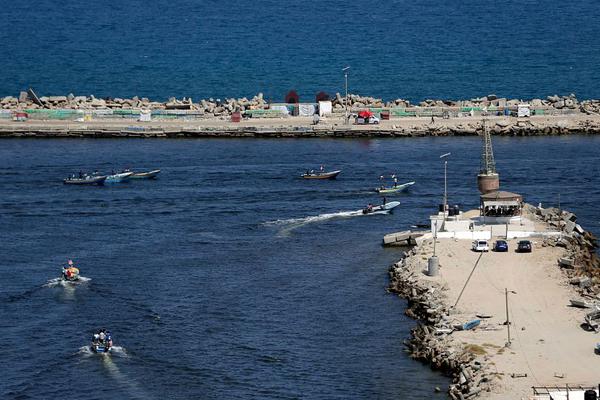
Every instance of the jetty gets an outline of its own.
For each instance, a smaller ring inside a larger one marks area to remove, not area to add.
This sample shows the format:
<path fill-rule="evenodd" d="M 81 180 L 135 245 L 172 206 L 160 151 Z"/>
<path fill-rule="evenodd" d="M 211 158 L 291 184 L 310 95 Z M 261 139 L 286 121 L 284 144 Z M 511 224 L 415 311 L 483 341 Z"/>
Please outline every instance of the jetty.
<path fill-rule="evenodd" d="M 268 102 L 261 93 L 251 98 L 205 99 L 195 102 L 187 96 L 182 99 L 170 98 L 166 101 L 156 101 L 145 98 L 97 98 L 93 96 L 39 96 L 31 89 L 21 93 L 18 97 L 6 96 L 0 99 L 0 138 L 19 137 L 151 138 L 272 137 L 317 138 L 335 138 L 439 136 L 473 136 L 482 134 L 484 122 L 491 135 L 511 136 L 591 134 L 600 134 L 600 100 L 578 100 L 574 95 L 562 96 L 553 95 L 543 99 L 507 99 L 492 95 L 466 100 L 427 100 L 414 104 L 405 99 L 387 100 L 350 94 L 347 99 L 338 94 L 330 98 L 325 93 L 306 103 L 300 103 L 298 98 L 286 96 L 287 103 Z M 359 116 L 362 112 L 372 115 L 367 121 Z"/>
<path fill-rule="evenodd" d="M 572 388 L 586 388 L 571 393 L 572 398 L 583 398 L 584 391 L 598 389 L 600 361 L 596 346 L 600 312 L 594 306 L 600 298 L 600 262 L 596 238 L 578 223 L 576 215 L 569 211 L 526 204 L 521 194 L 500 190 L 500 176 L 496 169 L 489 130 L 484 128 L 480 170 L 478 176 L 479 208 L 462 212 L 458 206 L 448 205 L 446 195 L 436 214 L 430 216 L 430 229 L 412 240 L 410 232 L 386 236 L 385 242 L 392 243 L 398 238 L 415 244 L 389 271 L 389 290 L 408 300 L 406 315 L 421 321 L 405 344 L 411 356 L 445 372 L 454 379 L 447 392 L 452 399 L 484 398 L 489 399 L 541 399 L 560 398 Z M 508 250 L 494 247 L 495 241 L 507 242 Z M 525 240 L 529 245 L 519 246 Z"/>

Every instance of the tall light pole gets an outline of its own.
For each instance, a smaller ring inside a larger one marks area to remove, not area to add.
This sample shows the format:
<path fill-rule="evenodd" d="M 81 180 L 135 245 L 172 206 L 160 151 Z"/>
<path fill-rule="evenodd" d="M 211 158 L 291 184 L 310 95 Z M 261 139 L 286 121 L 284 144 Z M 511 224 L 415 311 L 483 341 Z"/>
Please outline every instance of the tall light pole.
<path fill-rule="evenodd" d="M 511 347 L 510 326 L 509 312 L 508 303 L 508 295 L 509 293 L 514 294 L 516 294 L 516 292 L 511 290 L 510 292 L 506 287 L 505 290 L 505 297 L 506 315 L 507 335 L 507 342 L 504 347 Z"/>
<path fill-rule="evenodd" d="M 447 207 L 447 158 L 452 154 L 449 152 L 439 156 L 441 157 L 439 158 L 444 160 L 444 192 L 443 213 L 443 217 L 442 230 L 446 229 L 445 228 L 445 224 Z"/>
<path fill-rule="evenodd" d="M 345 80 L 345 121 L 347 125 L 349 121 L 348 114 L 348 72 L 350 68 L 351 67 L 347 66 L 341 70 L 344 72 Z"/>

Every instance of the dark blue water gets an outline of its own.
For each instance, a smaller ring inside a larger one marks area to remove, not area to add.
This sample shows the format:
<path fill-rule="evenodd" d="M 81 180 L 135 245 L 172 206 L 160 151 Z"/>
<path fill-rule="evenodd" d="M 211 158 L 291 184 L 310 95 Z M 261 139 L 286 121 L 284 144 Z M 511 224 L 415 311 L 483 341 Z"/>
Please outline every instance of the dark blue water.
<path fill-rule="evenodd" d="M 480 144 L 478 138 L 426 138 L 405 140 L 15 140 L 2 141 L 0 150 L 0 357 L 4 369 L 0 377 L 0 397 L 11 399 L 120 399 L 327 398 L 431 399 L 433 387 L 447 385 L 446 380 L 405 356 L 402 343 L 414 323 L 403 315 L 404 301 L 385 292 L 388 265 L 399 257 L 399 251 L 380 247 L 381 235 L 425 221 L 442 197 L 443 168 L 438 155 L 452 151 L 449 163 L 449 200 L 466 208 L 478 206 L 475 180 Z M 501 138 L 494 141 L 503 188 L 519 192 L 531 203 L 555 204 L 560 192 L 562 206 L 577 213 L 584 227 L 600 233 L 598 137 Z M 62 186 L 60 178 L 83 167 L 107 169 L 124 166 L 163 169 L 159 179 L 97 188 Z M 398 173 L 401 181 L 417 180 L 411 191 L 396 197 L 403 203 L 395 214 L 387 216 L 361 216 L 327 219 L 326 214 L 358 209 L 378 198 L 369 192 L 380 174 Z M 92 332 L 99 327 L 109 327 L 120 350 L 110 357 L 94 356 L 84 349 Z M 48 285 L 68 258 L 75 259 L 90 282 L 73 287 Z M 344 170 L 337 181 L 311 182 L 296 178 L 303 169 L 323 163 Z"/>
<path fill-rule="evenodd" d="M 597 69 L 600 59 L 600 4 L 597 0 L 565 1 L 510 0 L 420 1 L 399 0 L 389 1 L 351 2 L 337 0 L 304 2 L 265 0 L 251 1 L 179 0 L 169 2 L 140 0 L 83 2 L 74 0 L 28 0 L 13 2 L 2 0 L 0 4 L 0 71 L 0 95 L 16 94 L 31 85 L 41 94 L 91 94 L 115 97 L 139 95 L 162 99 L 172 96 L 190 96 L 194 98 L 249 96 L 261 91 L 273 101 L 281 101 L 288 90 L 297 89 L 303 101 L 311 101 L 317 91 L 344 92 L 344 82 L 341 67 L 351 65 L 350 92 L 390 99 L 400 97 L 416 100 L 427 98 L 468 98 L 495 93 L 501 96 L 527 98 L 575 92 L 580 98 L 597 98 L 600 91 Z"/>

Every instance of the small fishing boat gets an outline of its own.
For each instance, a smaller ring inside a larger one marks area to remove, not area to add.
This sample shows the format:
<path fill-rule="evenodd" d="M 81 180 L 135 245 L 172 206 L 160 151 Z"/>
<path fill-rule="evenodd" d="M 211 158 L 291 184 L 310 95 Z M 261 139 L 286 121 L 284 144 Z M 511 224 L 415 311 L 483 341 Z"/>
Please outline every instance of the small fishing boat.
<path fill-rule="evenodd" d="M 105 183 L 117 183 L 127 181 L 134 173 L 130 171 L 128 172 L 123 172 L 110 175 L 109 174 L 106 178 Z"/>
<path fill-rule="evenodd" d="M 103 185 L 108 176 L 91 176 L 87 175 L 80 178 L 74 177 L 70 177 L 63 180 L 63 184 L 78 185 Z"/>
<path fill-rule="evenodd" d="M 308 171 L 300 176 L 303 178 L 306 179 L 316 179 L 325 180 L 330 179 L 328 180 L 336 179 L 336 178 L 341 172 L 341 170 L 335 170 L 337 171 L 325 172 L 318 172 Z"/>
<path fill-rule="evenodd" d="M 155 179 L 156 177 L 161 171 L 159 168 L 158 170 L 154 170 L 147 172 L 141 172 L 133 173 L 127 178 L 130 179 Z"/>
<path fill-rule="evenodd" d="M 470 330 L 480 325 L 481 321 L 480 319 L 475 319 L 465 323 L 456 325 L 453 327 L 457 330 Z"/>
<path fill-rule="evenodd" d="M 63 280 L 71 282 L 74 282 L 79 280 L 80 274 L 79 269 L 73 266 L 69 266 L 68 268 L 63 268 L 62 277 Z"/>
<path fill-rule="evenodd" d="M 112 337 L 110 332 L 104 329 L 102 329 L 93 335 L 92 340 L 91 346 L 91 350 L 95 353 L 109 353 L 113 345 Z"/>
<path fill-rule="evenodd" d="M 72 282 L 78 281 L 80 276 L 80 272 L 78 268 L 76 267 L 75 266 L 72 260 L 68 260 L 67 266 L 63 266 L 61 276 L 62 280 Z"/>
<path fill-rule="evenodd" d="M 401 203 L 397 201 L 393 201 L 388 203 L 376 206 L 371 205 L 363 209 L 362 212 L 364 214 L 386 214 L 392 212 L 394 208 L 398 207 Z"/>
<path fill-rule="evenodd" d="M 412 181 L 400 185 L 389 187 L 381 186 L 383 187 L 377 188 L 375 190 L 376 192 L 380 194 L 391 194 L 400 192 L 415 184 L 415 183 L 416 182 Z"/>

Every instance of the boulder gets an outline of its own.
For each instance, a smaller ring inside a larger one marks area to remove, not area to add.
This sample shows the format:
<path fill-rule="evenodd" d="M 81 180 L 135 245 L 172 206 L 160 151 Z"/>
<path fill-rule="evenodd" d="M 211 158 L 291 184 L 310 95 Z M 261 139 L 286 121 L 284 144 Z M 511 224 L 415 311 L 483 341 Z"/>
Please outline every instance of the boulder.
<path fill-rule="evenodd" d="M 543 103 L 541 99 L 532 99 L 530 103 L 533 108 L 538 108 L 543 106 Z"/>
<path fill-rule="evenodd" d="M 94 107 L 105 107 L 106 105 L 106 101 L 102 99 L 98 99 L 94 98 L 90 103 L 91 106 Z"/>
<path fill-rule="evenodd" d="M 15 103 L 17 102 L 17 99 L 11 96 L 7 96 L 5 97 L 4 97 L 0 103 L 0 104 L 5 105 Z"/>
<path fill-rule="evenodd" d="M 67 97 L 65 96 L 49 96 L 48 99 L 49 102 L 56 103 L 67 102 Z"/>

